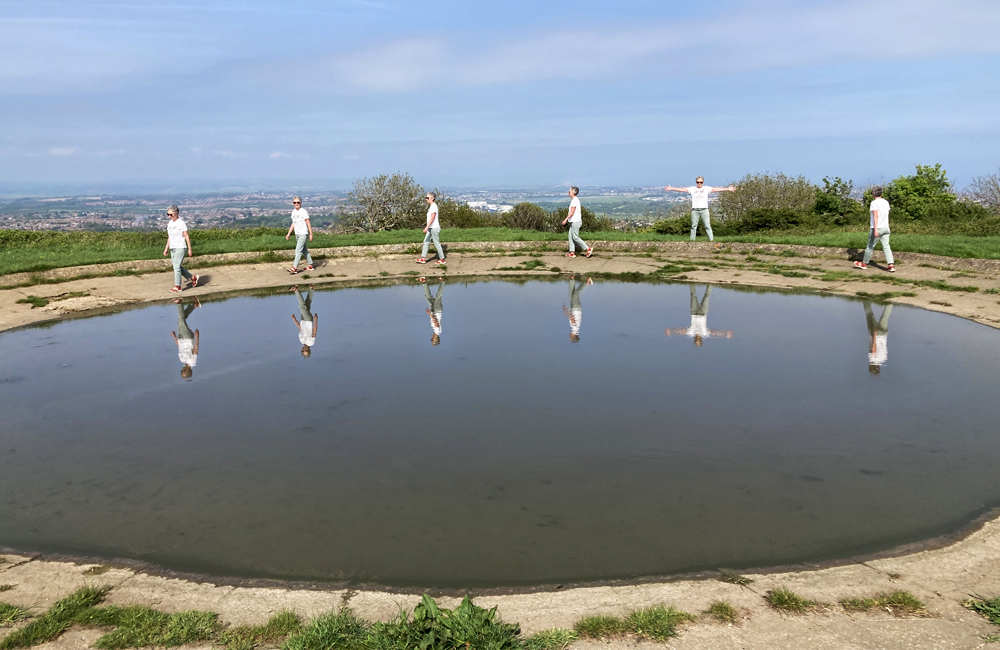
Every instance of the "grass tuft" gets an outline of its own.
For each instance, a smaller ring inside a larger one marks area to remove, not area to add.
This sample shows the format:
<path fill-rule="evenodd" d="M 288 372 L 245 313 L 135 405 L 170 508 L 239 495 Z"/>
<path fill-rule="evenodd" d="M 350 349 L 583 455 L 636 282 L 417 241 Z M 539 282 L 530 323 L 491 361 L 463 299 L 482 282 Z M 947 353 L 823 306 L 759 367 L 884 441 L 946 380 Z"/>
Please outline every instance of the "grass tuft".
<path fill-rule="evenodd" d="M 990 288 L 984 290 L 984 293 L 993 295 L 1000 294 L 1000 288 Z"/>
<path fill-rule="evenodd" d="M 0 602 L 0 628 L 9 627 L 15 623 L 30 617 L 30 612 L 21 607 Z"/>
<path fill-rule="evenodd" d="M 566 650 L 572 642 L 581 638 L 575 631 L 557 628 L 545 630 L 535 634 L 525 640 L 521 646 L 526 650 Z"/>
<path fill-rule="evenodd" d="M 908 591 L 898 590 L 888 593 L 881 593 L 872 597 L 860 598 L 846 598 L 839 601 L 844 610 L 855 612 L 865 612 L 875 609 L 885 610 L 896 616 L 917 615 L 926 614 L 925 604 Z"/>
<path fill-rule="evenodd" d="M 213 640 L 220 630 L 216 613 L 194 611 L 166 614 L 141 605 L 123 607 L 115 606 L 88 609 L 80 612 L 73 618 L 73 622 L 89 627 L 111 627 L 116 629 L 96 639 L 94 646 L 103 650 L 115 650 L 153 646 L 174 647 L 188 643 Z"/>
<path fill-rule="evenodd" d="M 290 611 L 283 611 L 273 616 L 266 624 L 259 626 L 238 626 L 225 630 L 218 641 L 228 650 L 250 650 L 263 644 L 276 645 L 286 640 L 290 635 L 298 633 L 302 630 L 302 622 L 298 615 Z"/>
<path fill-rule="evenodd" d="M 32 309 L 37 308 L 44 307 L 49 304 L 49 300 L 45 298 L 33 295 L 30 295 L 25 298 L 18 299 L 15 304 L 31 304 Z"/>
<path fill-rule="evenodd" d="M 573 629 L 583 638 L 602 639 L 629 633 L 641 638 L 662 641 L 677 635 L 677 627 L 682 623 L 695 620 L 694 615 L 660 604 L 632 612 L 623 618 L 610 615 L 601 615 L 586 617 L 577 622 Z"/>
<path fill-rule="evenodd" d="M 889 291 L 876 294 L 863 291 L 859 291 L 855 293 L 859 297 L 874 301 L 884 302 L 897 297 L 915 297 L 918 295 L 913 292 L 891 292 Z"/>
<path fill-rule="evenodd" d="M 737 609 L 727 602 L 715 600 L 711 603 L 704 613 L 717 621 L 721 623 L 734 624 L 737 622 L 738 614 Z"/>
<path fill-rule="evenodd" d="M 743 576 L 733 571 L 723 569 L 719 569 L 719 573 L 718 580 L 724 582 L 737 585 L 742 587 L 746 587 L 754 581 L 746 576 Z"/>
<path fill-rule="evenodd" d="M 1000 625 L 1000 596 L 988 599 L 981 596 L 974 596 L 962 603 L 964 607 L 981 615 L 995 625 Z"/>
<path fill-rule="evenodd" d="M 25 648 L 50 641 L 61 635 L 69 626 L 75 616 L 82 612 L 99 604 L 104 599 L 109 587 L 85 587 L 55 603 L 46 613 L 0 641 L 0 650 L 9 650 L 15 648 Z"/>
<path fill-rule="evenodd" d="M 0 592 L 5 592 L 13 589 L 15 585 L 9 584 L 0 584 Z"/>
<path fill-rule="evenodd" d="M 95 565 L 83 571 L 83 575 L 88 576 L 93 576 L 102 575 L 106 573 L 111 570 L 111 567 L 103 565 Z"/>
<path fill-rule="evenodd" d="M 582 618 L 575 624 L 574 629 L 581 638 L 597 639 L 606 638 L 625 633 L 627 628 L 623 619 L 612 615 L 596 615 Z"/>
<path fill-rule="evenodd" d="M 767 592 L 765 599 L 770 606 L 774 609 L 788 613 L 803 613 L 815 607 L 816 602 L 803 598 L 784 586 Z"/>

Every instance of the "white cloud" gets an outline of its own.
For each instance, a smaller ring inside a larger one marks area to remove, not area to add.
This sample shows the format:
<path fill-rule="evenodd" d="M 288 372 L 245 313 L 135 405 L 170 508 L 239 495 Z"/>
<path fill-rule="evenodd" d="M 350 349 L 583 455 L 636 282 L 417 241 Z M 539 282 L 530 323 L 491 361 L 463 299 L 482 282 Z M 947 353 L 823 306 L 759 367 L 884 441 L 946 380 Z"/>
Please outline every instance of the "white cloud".
<path fill-rule="evenodd" d="M 215 155 L 227 158 L 248 158 L 248 154 L 244 153 L 236 152 L 225 150 L 216 150 L 211 152 Z"/>
<path fill-rule="evenodd" d="M 269 158 L 275 160 L 290 157 L 290 154 L 282 151 L 275 151 L 269 154 Z"/>
<path fill-rule="evenodd" d="M 197 155 L 201 155 L 203 152 L 202 148 L 197 146 L 191 146 L 189 149 L 191 152 Z"/>
<path fill-rule="evenodd" d="M 61 157 L 66 157 L 75 155 L 78 151 L 77 147 L 65 146 L 60 147 L 56 146 L 48 148 L 48 153 L 50 156 Z"/>

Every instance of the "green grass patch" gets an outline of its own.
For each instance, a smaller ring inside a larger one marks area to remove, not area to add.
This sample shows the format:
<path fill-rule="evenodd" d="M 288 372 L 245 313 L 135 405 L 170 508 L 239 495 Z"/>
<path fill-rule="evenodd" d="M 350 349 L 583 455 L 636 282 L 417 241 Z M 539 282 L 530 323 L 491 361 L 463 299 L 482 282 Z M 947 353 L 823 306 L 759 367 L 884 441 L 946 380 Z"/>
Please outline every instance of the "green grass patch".
<path fill-rule="evenodd" d="M 106 573 L 111 570 L 111 567 L 104 565 L 95 565 L 83 571 L 82 574 L 86 576 L 93 576 L 102 575 Z"/>
<path fill-rule="evenodd" d="M 84 587 L 56 603 L 44 614 L 0 641 L 0 650 L 9 650 L 15 648 L 25 648 L 54 640 L 66 630 L 76 616 L 102 602 L 108 590 L 108 587 Z"/>
<path fill-rule="evenodd" d="M 876 294 L 863 291 L 859 291 L 855 293 L 859 297 L 870 300 L 883 302 L 898 297 L 916 297 L 918 294 L 911 292 L 884 292 Z"/>
<path fill-rule="evenodd" d="M 290 611 L 284 611 L 274 615 L 265 625 L 255 626 L 236 626 L 222 632 L 218 642 L 228 650 L 250 650 L 263 644 L 272 645 L 277 645 L 285 641 L 289 636 L 298 633 L 302 630 L 302 621 L 298 615 Z"/>
<path fill-rule="evenodd" d="M 339 612 L 327 614 L 316 618 L 299 632 L 290 636 L 286 642 L 281 646 L 283 650 L 323 650 L 342 649 L 349 650 L 363 648 L 362 644 L 368 631 L 368 627 L 365 622 L 357 617 L 348 609 L 343 609 Z M 392 647 L 387 645 L 386 650 Z"/>
<path fill-rule="evenodd" d="M 216 613 L 196 611 L 187 611 L 174 614 L 166 614 L 141 605 L 123 607 L 111 606 L 99 608 L 93 607 L 79 612 L 72 618 L 72 622 L 89 627 L 111 627 L 115 629 L 94 641 L 94 646 L 103 650 L 119 650 L 127 648 L 143 648 L 153 646 L 174 647 L 190 643 L 210 641 L 217 637 L 221 629 Z"/>
<path fill-rule="evenodd" d="M 718 579 L 719 581 L 737 585 L 742 587 L 746 587 L 754 581 L 747 577 L 730 570 L 724 569 L 720 569 Z"/>
<path fill-rule="evenodd" d="M 32 309 L 36 308 L 44 307 L 49 304 L 49 300 L 43 297 L 32 295 L 30 295 L 25 298 L 17 299 L 16 304 L 31 304 Z"/>
<path fill-rule="evenodd" d="M 860 598 L 850 598 L 842 599 L 838 602 L 845 610 L 853 612 L 865 612 L 875 609 L 884 610 L 896 616 L 917 615 L 926 615 L 925 604 L 908 591 L 898 590 L 889 593 L 881 593 L 872 597 Z"/>
<path fill-rule="evenodd" d="M 0 584 L 0 592 L 4 592 L 9 591 L 13 589 L 15 585 L 9 584 Z"/>
<path fill-rule="evenodd" d="M 990 288 L 984 290 L 983 289 L 984 293 L 993 295 L 1000 294 L 1000 288 Z"/>
<path fill-rule="evenodd" d="M 579 635 L 575 632 L 571 630 L 556 628 L 539 632 L 525 639 L 522 646 L 525 650 L 566 650 L 572 642 L 579 639 Z"/>
<path fill-rule="evenodd" d="M 630 633 L 638 637 L 662 642 L 677 635 L 677 627 L 685 622 L 693 621 L 695 617 L 688 613 L 661 604 L 636 610 L 621 618 L 611 615 L 602 615 L 586 617 L 577 622 L 574 629 L 582 638 L 603 639 Z"/>
<path fill-rule="evenodd" d="M 30 613 L 28 610 L 18 606 L 0 602 L 0 628 L 9 627 L 15 623 L 30 617 Z"/>
<path fill-rule="evenodd" d="M 817 603 L 799 596 L 789 589 L 783 586 L 776 589 L 768 591 L 765 597 L 766 602 L 774 609 L 788 613 L 803 613 L 815 607 Z"/>
<path fill-rule="evenodd" d="M 542 260 L 536 259 L 530 259 L 532 260 L 521 261 L 517 267 L 500 267 L 496 270 L 511 271 L 531 271 L 539 268 L 543 268 L 547 265 Z"/>
<path fill-rule="evenodd" d="M 993 624 L 1000 626 L 1000 596 L 991 598 L 987 598 L 980 596 L 974 596 L 962 603 L 964 607 L 983 616 Z"/>
<path fill-rule="evenodd" d="M 738 613 L 735 607 L 724 601 L 716 600 L 711 603 L 704 613 L 708 616 L 721 623 L 732 624 L 736 624 L 738 617 Z"/>

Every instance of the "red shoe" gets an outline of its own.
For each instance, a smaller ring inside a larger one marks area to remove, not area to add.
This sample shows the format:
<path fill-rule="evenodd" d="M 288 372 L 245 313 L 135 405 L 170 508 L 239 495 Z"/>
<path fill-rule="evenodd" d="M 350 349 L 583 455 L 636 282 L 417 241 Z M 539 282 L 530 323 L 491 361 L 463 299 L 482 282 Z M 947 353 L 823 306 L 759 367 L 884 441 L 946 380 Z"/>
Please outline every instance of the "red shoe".
<path fill-rule="evenodd" d="M 315 268 L 312 264 L 308 265 L 305 268 L 306 271 L 311 271 L 315 270 Z"/>
<path fill-rule="evenodd" d="M 191 278 L 190 288 L 194 288 L 198 286 L 199 278 L 201 276 L 195 275 Z"/>
<path fill-rule="evenodd" d="M 895 272 L 895 269 L 894 264 L 889 264 L 888 267 L 888 272 L 893 273 Z"/>
<path fill-rule="evenodd" d="M 290 267 L 288 270 L 289 273 L 293 275 L 299 273 L 300 271 L 295 267 Z"/>
<path fill-rule="evenodd" d="M 428 260 L 425 258 L 421 258 L 423 257 L 419 258 L 415 261 L 419 264 L 426 264 Z"/>
<path fill-rule="evenodd" d="M 593 255 L 593 251 L 592 247 L 590 247 L 586 249 L 585 253 L 585 257 L 589 258 Z"/>
<path fill-rule="evenodd" d="M 439 259 L 435 261 L 435 264 L 441 265 L 443 264 L 447 264 L 446 259 Z"/>
<path fill-rule="evenodd" d="M 174 287 L 170 289 L 170 292 L 180 292 L 182 291 L 182 287 L 178 285 L 175 285 Z"/>
<path fill-rule="evenodd" d="M 856 268 L 863 269 L 861 270 L 867 269 L 867 264 L 864 263 L 859 261 L 855 261 L 854 263 L 854 267 Z"/>
<path fill-rule="evenodd" d="M 569 258 L 575 258 L 576 256 L 577 255 L 573 252 L 568 252 L 565 256 Z"/>

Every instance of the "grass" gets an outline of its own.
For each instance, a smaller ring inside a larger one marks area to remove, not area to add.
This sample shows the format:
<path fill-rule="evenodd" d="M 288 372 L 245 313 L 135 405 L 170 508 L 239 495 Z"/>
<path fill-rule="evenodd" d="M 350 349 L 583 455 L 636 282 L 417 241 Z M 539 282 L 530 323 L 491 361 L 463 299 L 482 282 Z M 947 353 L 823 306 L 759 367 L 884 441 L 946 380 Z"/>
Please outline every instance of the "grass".
<path fill-rule="evenodd" d="M 908 591 L 898 590 L 889 593 L 881 593 L 872 597 L 860 598 L 848 598 L 839 600 L 840 604 L 846 611 L 855 612 L 865 612 L 875 609 L 885 610 L 896 616 L 917 615 L 926 615 L 925 604 Z"/>
<path fill-rule="evenodd" d="M 229 650 L 250 650 L 264 644 L 275 645 L 286 640 L 290 635 L 298 633 L 302 630 L 302 622 L 298 615 L 290 611 L 283 611 L 274 616 L 265 625 L 255 626 L 237 626 L 224 631 L 218 641 Z"/>
<path fill-rule="evenodd" d="M 0 628 L 9 627 L 15 623 L 30 617 L 30 613 L 25 609 L 21 607 L 0 602 Z"/>
<path fill-rule="evenodd" d="M 991 598 L 987 598 L 980 596 L 974 596 L 962 603 L 964 607 L 983 616 L 993 624 L 1000 626 L 1000 596 Z"/>
<path fill-rule="evenodd" d="M 164 233 L 19 231 L 0 231 L 0 275 L 23 272 L 36 272 L 63 267 L 147 259 L 163 259 L 162 250 L 165 240 Z M 248 229 L 215 229 L 191 231 L 192 244 L 197 255 L 243 252 L 291 251 L 290 243 L 284 240 L 284 230 L 275 228 L 252 228 Z M 976 237 L 959 235 L 893 234 L 892 247 L 895 251 L 925 253 L 964 258 L 1000 259 L 1000 236 Z M 853 232 L 834 232 L 820 234 L 719 237 L 716 241 L 849 248 L 859 248 L 865 245 L 865 234 Z M 506 241 L 533 242 L 563 242 L 566 234 L 496 228 L 444 229 L 441 239 L 446 243 Z M 415 243 L 423 239 L 419 229 L 344 235 L 317 234 L 313 243 L 315 248 Z M 684 236 L 604 231 L 588 233 L 588 237 L 596 241 L 676 242 L 687 240 Z M 727 246 L 716 252 L 733 252 Z M 195 256 L 191 267 L 200 267 Z M 265 258 L 246 263 L 267 262 Z"/>
<path fill-rule="evenodd" d="M 556 628 L 539 632 L 529 637 L 523 642 L 522 647 L 526 650 L 566 650 L 572 642 L 579 639 L 579 635 L 575 632 L 571 630 Z"/>
<path fill-rule="evenodd" d="M 737 622 L 738 614 L 737 609 L 727 602 L 715 600 L 711 603 L 704 613 L 710 617 L 721 623 L 734 624 Z"/>
<path fill-rule="evenodd" d="M 911 292 L 893 292 L 889 291 L 876 294 L 863 291 L 859 291 L 855 293 L 859 297 L 874 301 L 884 302 L 897 297 L 916 297 L 918 294 Z"/>
<path fill-rule="evenodd" d="M 0 592 L 5 592 L 11 590 L 15 587 L 15 585 L 9 584 L 0 584 Z"/>
<path fill-rule="evenodd" d="M 174 647 L 189 643 L 209 641 L 217 637 L 221 627 L 214 612 L 187 611 L 174 614 L 166 614 L 141 605 L 121 607 L 112 605 L 100 608 L 92 607 L 78 613 L 73 617 L 72 622 L 91 627 L 110 627 L 114 629 L 96 640 L 94 646 L 103 650 L 121 650 L 127 648 L 141 648 L 153 646 Z"/>
<path fill-rule="evenodd" d="M 661 604 L 636 610 L 621 618 L 611 615 L 601 615 L 586 617 L 577 622 L 574 629 L 582 638 L 603 639 L 630 633 L 638 637 L 662 642 L 677 635 L 677 627 L 683 623 L 695 620 L 694 615 Z"/>
<path fill-rule="evenodd" d="M 49 304 L 49 300 L 43 297 L 32 295 L 30 295 L 25 298 L 17 299 L 16 304 L 31 304 L 32 309 L 37 308 L 44 307 Z"/>
<path fill-rule="evenodd" d="M 299 632 L 289 637 L 287 641 L 281 646 L 283 650 L 323 650 L 337 648 L 349 649 L 354 648 L 359 648 L 368 630 L 367 624 L 353 614 L 350 610 L 345 608 L 339 612 L 327 614 L 316 618 Z"/>
<path fill-rule="evenodd" d="M 724 582 L 737 585 L 742 587 L 746 587 L 753 582 L 753 580 L 730 570 L 720 569 L 719 572 L 718 580 Z"/>
<path fill-rule="evenodd" d="M 89 576 L 93 576 L 102 575 L 106 573 L 111 570 L 111 567 L 103 565 L 95 565 L 83 571 L 82 575 Z"/>
<path fill-rule="evenodd" d="M 53 640 L 62 634 L 79 614 L 94 607 L 103 600 L 108 590 L 104 587 L 86 587 L 57 602 L 44 614 L 0 641 L 0 650 L 9 650 L 15 648 L 25 648 Z"/>
<path fill-rule="evenodd" d="M 1000 294 L 1000 288 L 990 288 L 984 290 L 984 293 L 993 295 Z"/>
<path fill-rule="evenodd" d="M 766 602 L 773 608 L 780 611 L 788 613 L 803 613 L 812 609 L 816 606 L 816 602 L 800 597 L 788 588 L 781 586 L 776 589 L 768 591 L 765 597 Z"/>

